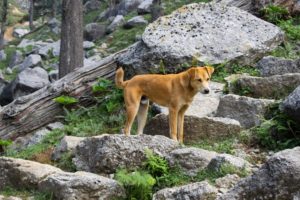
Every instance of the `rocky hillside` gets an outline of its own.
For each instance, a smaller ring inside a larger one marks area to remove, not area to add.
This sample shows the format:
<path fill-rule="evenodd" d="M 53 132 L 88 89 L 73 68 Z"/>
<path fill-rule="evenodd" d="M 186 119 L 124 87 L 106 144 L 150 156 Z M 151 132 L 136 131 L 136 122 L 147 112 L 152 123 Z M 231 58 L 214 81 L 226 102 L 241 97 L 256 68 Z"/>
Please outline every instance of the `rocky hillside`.
<path fill-rule="evenodd" d="M 29 33 L 26 23 L 14 27 L 14 37 L 0 53 L 0 105 L 0 167 L 0 199 L 127 199 L 152 200 L 215 199 L 221 200 L 242 199 L 300 199 L 300 146 L 300 19 L 298 15 L 300 6 L 298 1 L 271 1 L 267 4 L 263 1 L 238 1 L 217 0 L 210 2 L 195 0 L 173 2 L 162 0 L 158 12 L 165 14 L 152 22 L 154 1 L 149 0 L 117 1 L 113 7 L 105 1 L 85 0 L 84 31 L 85 67 L 57 81 L 58 68 L 60 21 L 59 17 L 50 19 L 45 23 L 40 19 L 35 20 L 37 31 Z M 135 135 L 136 126 L 131 137 L 119 134 L 124 124 L 124 104 L 121 91 L 115 88 L 112 80 L 116 64 L 123 65 L 127 78 L 139 73 L 177 73 L 195 65 L 210 64 L 216 68 L 211 83 L 211 94 L 197 94 L 185 117 L 184 146 L 169 139 L 168 110 L 152 103 L 143 135 Z M 109 79 L 98 79 L 98 75 Z"/>

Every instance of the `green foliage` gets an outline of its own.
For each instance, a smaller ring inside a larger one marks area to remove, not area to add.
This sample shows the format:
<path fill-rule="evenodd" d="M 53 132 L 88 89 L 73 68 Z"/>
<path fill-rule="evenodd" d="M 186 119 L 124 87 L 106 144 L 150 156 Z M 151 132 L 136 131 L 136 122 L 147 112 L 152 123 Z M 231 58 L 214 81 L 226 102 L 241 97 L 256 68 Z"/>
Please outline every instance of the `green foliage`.
<path fill-rule="evenodd" d="M 69 105 L 73 104 L 78 103 L 78 100 L 76 98 L 68 96 L 63 95 L 55 98 L 54 97 L 54 101 L 60 104 L 65 105 Z"/>
<path fill-rule="evenodd" d="M 0 139 L 0 146 L 5 147 L 6 147 L 12 144 L 12 141 L 10 140 L 4 140 Z"/>
<path fill-rule="evenodd" d="M 130 200 L 148 200 L 152 199 L 152 187 L 155 185 L 156 181 L 149 173 L 143 171 L 139 171 L 137 170 L 133 172 L 128 172 L 125 170 L 118 170 L 116 174 L 116 180 L 117 180 L 123 185 L 126 190 L 127 194 L 127 199 Z"/>
<path fill-rule="evenodd" d="M 279 102 L 270 107 L 269 115 L 265 121 L 259 126 L 252 129 L 254 135 L 254 139 L 262 146 L 268 149 L 272 150 L 276 150 L 276 151 L 294 147 L 300 145 L 300 125 L 294 121 L 279 109 Z"/>
<path fill-rule="evenodd" d="M 285 32 L 287 37 L 289 38 L 287 39 L 294 40 L 300 40 L 300 24 L 296 25 L 293 19 L 289 19 L 291 20 L 282 21 L 278 22 L 280 23 L 278 24 L 281 29 Z"/>
<path fill-rule="evenodd" d="M 168 173 L 169 168 L 168 164 L 166 160 L 159 156 L 155 155 L 154 154 L 151 150 L 147 149 L 145 151 L 147 160 L 144 165 L 145 170 L 146 170 L 154 177 L 159 177 L 167 173 Z"/>
<path fill-rule="evenodd" d="M 208 180 L 209 181 L 212 183 L 214 183 L 216 179 L 223 177 L 228 174 L 236 174 L 241 177 L 245 177 L 249 174 L 248 173 L 245 168 L 241 169 L 238 168 L 230 164 L 225 163 L 220 166 L 219 170 L 214 170 L 206 169 L 199 171 L 196 177 L 194 178 L 198 181 Z"/>
<path fill-rule="evenodd" d="M 74 172 L 76 171 L 76 167 L 72 161 L 72 159 L 73 157 L 71 152 L 67 152 L 63 154 L 62 155 L 59 161 L 55 165 L 61 169 L 63 169 L 65 171 Z"/>
<path fill-rule="evenodd" d="M 223 153 L 234 154 L 234 145 L 236 144 L 237 140 L 237 138 L 233 137 L 221 137 L 217 139 L 204 139 L 200 141 L 198 141 L 194 143 L 186 144 L 189 146 L 197 147 L 198 148 L 205 149 L 211 151 L 215 151 L 219 153 Z"/>
<path fill-rule="evenodd" d="M 159 66 L 159 70 L 161 74 L 166 74 L 165 65 L 163 61 L 164 60 L 160 60 Z"/>
<path fill-rule="evenodd" d="M 283 7 L 274 5 L 269 5 L 263 9 L 262 12 L 264 18 L 268 21 L 275 24 L 279 23 L 282 20 L 288 19 L 289 17 L 289 13 L 287 9 Z"/>
<path fill-rule="evenodd" d="M 16 189 L 12 187 L 6 186 L 0 192 L 0 194 L 7 197 L 11 196 L 15 196 L 19 197 L 23 199 L 26 199 L 30 197 L 33 197 L 34 200 L 50 200 L 54 199 L 53 195 L 51 193 L 47 193 L 39 192 L 34 190 Z"/>
<path fill-rule="evenodd" d="M 249 66 L 242 66 L 238 64 L 233 64 L 229 65 L 226 61 L 225 63 L 214 65 L 213 66 L 215 69 L 212 79 L 214 81 L 221 82 L 225 82 L 225 78 L 232 74 L 241 74 L 246 73 L 252 76 L 259 76 L 259 72 L 256 68 Z"/>
<path fill-rule="evenodd" d="M 300 57 L 300 52 L 296 50 L 297 48 L 295 44 L 291 42 L 287 41 L 283 43 L 274 50 L 271 53 L 272 56 L 285 58 L 288 59 L 296 59 Z"/>
<path fill-rule="evenodd" d="M 65 126 L 64 131 L 67 135 L 82 136 L 87 136 L 98 135 L 102 133 L 115 133 L 119 131 L 124 124 L 124 120 L 123 99 L 122 90 L 116 88 L 112 82 L 112 81 L 104 79 L 99 79 L 98 83 L 93 86 L 92 89 L 97 96 L 92 98 L 97 104 L 88 108 L 82 107 L 75 109 L 69 110 L 65 109 L 65 121 L 67 125 Z"/>
<path fill-rule="evenodd" d="M 43 140 L 39 144 L 33 145 L 25 149 L 18 152 L 19 151 L 12 150 L 8 148 L 7 150 L 6 148 L 5 156 L 17 158 L 28 159 L 30 159 L 35 155 L 39 154 L 56 145 L 61 139 L 64 135 L 64 134 L 62 131 L 58 130 L 53 130 L 51 133 L 47 134 Z"/>
<path fill-rule="evenodd" d="M 164 12 L 165 16 L 166 15 L 170 14 L 175 10 L 185 5 L 192 3 L 200 3 L 204 2 L 204 3 L 212 1 L 210 0 L 182 0 L 176 1 L 176 3 L 173 2 L 175 1 L 169 0 L 163 0 L 162 2 L 165 4 L 164 9 L 165 7 Z"/>

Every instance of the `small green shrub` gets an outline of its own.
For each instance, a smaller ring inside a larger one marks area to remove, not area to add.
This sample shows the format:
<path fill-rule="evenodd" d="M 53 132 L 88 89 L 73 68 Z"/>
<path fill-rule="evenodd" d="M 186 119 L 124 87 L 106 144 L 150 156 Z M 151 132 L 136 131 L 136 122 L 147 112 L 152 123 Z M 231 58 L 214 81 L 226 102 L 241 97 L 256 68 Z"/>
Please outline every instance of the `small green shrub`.
<path fill-rule="evenodd" d="M 281 21 L 280 21 L 278 25 L 279 25 L 279 26 L 286 34 L 288 38 L 288 39 L 293 40 L 300 40 L 300 25 L 295 25 L 295 23 L 293 19 L 289 19 L 291 20 Z"/>
<path fill-rule="evenodd" d="M 146 149 L 145 151 L 147 160 L 146 161 L 144 164 L 144 168 L 154 177 L 158 177 L 163 175 L 169 172 L 169 167 L 167 161 L 163 158 L 159 156 L 155 155 L 154 154 L 152 150 Z"/>
<path fill-rule="evenodd" d="M 292 148 L 300 145 L 300 125 L 294 121 L 279 109 L 279 103 L 271 105 L 269 115 L 265 121 L 259 126 L 252 129 L 255 139 L 260 145 L 268 149 L 277 151 L 278 150 L 282 150 L 288 148 Z"/>
<path fill-rule="evenodd" d="M 217 139 L 203 139 L 203 140 L 188 144 L 186 145 L 204 149 L 211 151 L 215 151 L 219 153 L 223 153 L 234 154 L 234 146 L 236 142 L 237 139 L 234 137 L 221 137 Z"/>
<path fill-rule="evenodd" d="M 275 24 L 279 23 L 282 20 L 288 19 L 289 17 L 289 13 L 287 9 L 283 7 L 274 5 L 269 5 L 263 9 L 262 10 L 263 18 L 264 18 L 268 21 Z"/>
<path fill-rule="evenodd" d="M 30 199 L 33 197 L 34 200 L 50 200 L 54 199 L 53 195 L 50 193 L 39 192 L 34 190 L 16 189 L 12 187 L 8 186 L 5 186 L 0 192 L 0 194 L 6 197 L 13 196 L 17 196 L 23 199 Z"/>
<path fill-rule="evenodd" d="M 127 195 L 127 199 L 130 200 L 148 200 L 152 199 L 152 189 L 156 182 L 154 178 L 148 173 L 143 171 L 139 171 L 137 170 L 132 172 L 128 172 L 125 170 L 118 170 L 116 174 L 116 180 L 120 182 L 124 187 L 126 189 Z"/>
<path fill-rule="evenodd" d="M 76 167 L 72 161 L 72 159 L 73 157 L 71 152 L 67 152 L 63 154 L 62 155 L 59 161 L 55 165 L 61 169 L 63 169 L 65 171 L 74 172 L 76 171 Z"/>
<path fill-rule="evenodd" d="M 69 105 L 73 104 L 78 103 L 78 100 L 76 98 L 68 96 L 63 95 L 55 98 L 54 97 L 54 101 L 58 103 L 67 106 L 65 105 Z"/>
<path fill-rule="evenodd" d="M 241 169 L 238 168 L 230 164 L 229 164 L 226 163 L 221 165 L 218 171 L 210 170 L 211 169 L 206 169 L 199 171 L 195 179 L 198 181 L 208 180 L 209 181 L 213 184 L 214 183 L 216 179 L 223 177 L 228 174 L 236 174 L 241 177 L 244 177 L 248 175 L 248 173 L 245 168 Z"/>

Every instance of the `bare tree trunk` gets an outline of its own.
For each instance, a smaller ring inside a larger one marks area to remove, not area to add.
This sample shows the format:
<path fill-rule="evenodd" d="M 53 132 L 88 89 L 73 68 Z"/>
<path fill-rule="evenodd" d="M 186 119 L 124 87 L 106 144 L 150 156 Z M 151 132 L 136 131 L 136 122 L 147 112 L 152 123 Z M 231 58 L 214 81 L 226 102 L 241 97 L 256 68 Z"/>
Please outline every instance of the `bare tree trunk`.
<path fill-rule="evenodd" d="M 54 18 L 56 17 L 57 13 L 57 0 L 52 0 L 52 4 L 51 17 Z"/>
<path fill-rule="evenodd" d="M 34 18 L 34 1 L 36 0 L 30 0 L 29 13 L 29 26 L 31 31 L 34 30 L 34 26 L 33 22 Z"/>
<path fill-rule="evenodd" d="M 5 41 L 4 38 L 5 31 L 6 29 L 7 13 L 8 8 L 8 4 L 7 0 L 3 0 L 2 5 L 2 12 L 1 21 L 1 25 L 0 30 L 1 28 L 0 39 L 0 49 L 3 49 Z"/>
<path fill-rule="evenodd" d="M 83 58 L 84 54 L 83 49 L 83 9 L 82 0 L 63 0 L 62 5 L 62 12 L 61 45 L 60 52 L 59 75 L 60 78 L 64 76 L 75 69 L 83 66 Z"/>

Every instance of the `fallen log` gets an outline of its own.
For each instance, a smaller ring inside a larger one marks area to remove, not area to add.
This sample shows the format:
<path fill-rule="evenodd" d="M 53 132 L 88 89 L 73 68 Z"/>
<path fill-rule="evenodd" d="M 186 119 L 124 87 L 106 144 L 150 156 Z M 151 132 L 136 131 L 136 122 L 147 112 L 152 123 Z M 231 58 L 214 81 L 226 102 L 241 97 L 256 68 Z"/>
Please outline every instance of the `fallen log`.
<path fill-rule="evenodd" d="M 109 78 L 113 77 L 117 66 L 116 65 L 115 59 L 120 52 L 105 58 L 94 65 L 81 68 L 78 69 L 59 80 L 29 95 L 18 98 L 11 103 L 0 109 L 0 139 L 10 139 L 14 140 L 16 138 L 27 134 L 52 122 L 57 119 L 57 117 L 63 115 L 63 108 L 60 104 L 56 103 L 53 99 L 61 95 L 67 95 L 81 99 L 80 98 L 91 94 L 91 86 L 96 83 L 99 77 Z"/>

